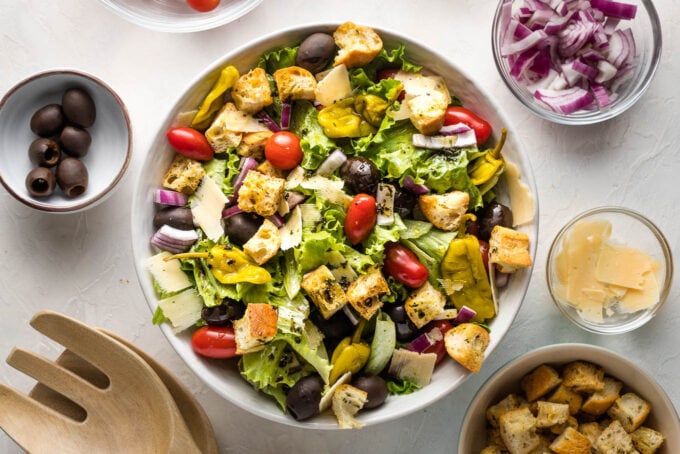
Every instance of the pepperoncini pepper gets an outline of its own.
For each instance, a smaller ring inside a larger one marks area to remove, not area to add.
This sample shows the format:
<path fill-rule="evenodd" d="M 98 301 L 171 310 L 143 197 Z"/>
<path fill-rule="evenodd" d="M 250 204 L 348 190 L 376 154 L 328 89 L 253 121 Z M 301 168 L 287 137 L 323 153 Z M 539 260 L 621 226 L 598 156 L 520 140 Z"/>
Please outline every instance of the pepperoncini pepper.
<path fill-rule="evenodd" d="M 460 310 L 462 306 L 467 306 L 477 312 L 475 320 L 481 322 L 495 316 L 495 309 L 490 285 L 480 251 L 478 239 L 474 235 L 466 234 L 457 237 L 452 240 L 442 261 L 440 267 L 442 278 L 459 285 L 459 289 L 449 296 L 456 308 Z"/>
<path fill-rule="evenodd" d="M 202 258 L 206 259 L 212 273 L 218 281 L 224 284 L 233 284 L 245 282 L 255 284 L 263 284 L 271 281 L 271 276 L 267 270 L 253 263 L 251 259 L 242 251 L 236 248 L 229 248 L 222 245 L 215 245 L 207 252 L 192 252 L 174 255 L 165 259 L 176 259 Z"/>
<path fill-rule="evenodd" d="M 371 350 L 368 344 L 361 342 L 361 335 L 366 322 L 363 318 L 357 327 L 353 336 L 344 338 L 336 347 L 331 357 L 331 364 L 333 367 L 330 373 L 329 381 L 330 385 L 347 372 L 356 373 L 364 367 L 368 360 Z"/>
<path fill-rule="evenodd" d="M 333 138 L 351 138 L 362 137 L 375 133 L 382 120 L 390 103 L 375 95 L 365 94 L 346 98 L 322 109 L 318 115 L 318 120 L 327 136 Z"/>
<path fill-rule="evenodd" d="M 489 150 L 482 156 L 476 159 L 472 164 L 468 172 L 472 183 L 479 188 L 481 193 L 484 194 L 495 185 L 499 177 L 503 173 L 505 166 L 505 162 L 501 154 L 501 152 L 507 137 L 507 130 L 502 127 L 500 139 L 494 148 Z"/>
<path fill-rule="evenodd" d="M 229 65 L 222 69 L 218 79 L 204 99 L 198 111 L 192 120 L 191 127 L 195 129 L 202 130 L 206 129 L 211 123 L 213 114 L 219 110 L 223 104 L 222 95 L 235 84 L 239 77 L 239 71 L 233 66 Z"/>

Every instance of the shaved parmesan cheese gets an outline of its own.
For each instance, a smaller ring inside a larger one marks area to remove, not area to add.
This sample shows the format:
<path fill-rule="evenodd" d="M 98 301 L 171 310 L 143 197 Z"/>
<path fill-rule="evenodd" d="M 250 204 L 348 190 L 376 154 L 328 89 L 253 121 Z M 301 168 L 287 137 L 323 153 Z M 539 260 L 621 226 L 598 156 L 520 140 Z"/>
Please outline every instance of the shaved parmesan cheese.
<path fill-rule="evenodd" d="M 228 131 L 241 132 L 258 132 L 269 131 L 268 127 L 257 119 L 250 115 L 238 110 L 224 110 L 220 115 L 218 119 L 221 128 Z"/>
<path fill-rule="evenodd" d="M 426 386 L 430 382 L 434 369 L 437 355 L 433 353 L 419 353 L 403 349 L 395 349 L 391 359 L 388 373 L 403 380 L 407 380 L 421 387 Z"/>
<path fill-rule="evenodd" d="M 280 229 L 281 241 L 280 249 L 285 251 L 292 248 L 300 244 L 302 237 L 302 219 L 300 206 L 299 205 L 294 208 L 287 221 Z"/>
<path fill-rule="evenodd" d="M 204 176 L 195 194 L 191 206 L 192 214 L 196 223 L 203 231 L 209 239 L 215 241 L 221 237 L 224 233 L 222 222 L 222 211 L 228 199 L 214 181 L 209 176 Z"/>
<path fill-rule="evenodd" d="M 349 75 L 345 65 L 342 64 L 335 67 L 327 73 L 323 79 L 318 82 L 315 93 L 315 100 L 324 106 L 328 106 L 336 102 L 352 95 L 352 88 L 350 84 Z"/>
<path fill-rule="evenodd" d="M 518 167 L 513 163 L 506 161 L 505 168 L 505 176 L 511 204 L 513 212 L 513 227 L 524 225 L 529 223 L 534 220 L 535 202 L 529 188 L 521 179 L 521 175 Z"/>
<path fill-rule="evenodd" d="M 190 287 L 192 284 L 187 275 L 181 268 L 179 259 L 164 260 L 172 255 L 168 252 L 164 251 L 160 253 L 150 257 L 145 260 L 145 265 L 153 277 L 155 281 L 165 292 L 170 293 L 176 292 Z"/>
<path fill-rule="evenodd" d="M 194 325 L 201 317 L 201 312 L 203 307 L 203 303 L 201 298 L 198 294 L 195 289 L 191 288 L 170 297 L 161 300 L 157 303 L 164 315 L 170 322 L 176 334 Z"/>

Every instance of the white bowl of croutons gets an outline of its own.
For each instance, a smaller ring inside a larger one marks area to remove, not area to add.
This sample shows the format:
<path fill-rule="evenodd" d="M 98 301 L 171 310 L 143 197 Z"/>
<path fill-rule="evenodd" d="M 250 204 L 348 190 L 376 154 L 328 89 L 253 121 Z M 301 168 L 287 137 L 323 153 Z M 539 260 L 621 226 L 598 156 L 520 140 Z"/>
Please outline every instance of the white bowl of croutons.
<path fill-rule="evenodd" d="M 579 453 L 680 453 L 680 420 L 672 403 L 660 385 L 638 365 L 629 359 L 599 346 L 566 343 L 542 347 L 522 355 L 507 364 L 494 373 L 478 392 L 468 408 L 460 431 L 458 454 L 482 453 L 486 454 L 508 452 L 512 454 L 534 452 Z"/>

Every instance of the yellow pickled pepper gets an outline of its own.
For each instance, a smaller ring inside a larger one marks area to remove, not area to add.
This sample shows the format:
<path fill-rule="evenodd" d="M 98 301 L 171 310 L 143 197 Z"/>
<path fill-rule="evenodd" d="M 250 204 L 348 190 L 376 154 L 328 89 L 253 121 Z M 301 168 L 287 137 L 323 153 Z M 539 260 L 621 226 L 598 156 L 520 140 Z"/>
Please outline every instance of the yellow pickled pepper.
<path fill-rule="evenodd" d="M 361 342 L 361 335 L 366 322 L 363 318 L 357 327 L 353 336 L 344 338 L 335 348 L 331 357 L 331 365 L 333 366 L 329 378 L 329 383 L 334 383 L 339 378 L 347 372 L 356 373 L 364 367 L 368 360 L 371 350 L 368 344 Z"/>
<path fill-rule="evenodd" d="M 489 150 L 482 156 L 476 159 L 472 164 L 468 173 L 473 184 L 478 187 L 483 186 L 484 191 L 480 188 L 482 193 L 487 192 L 497 181 L 500 175 L 504 170 L 505 162 L 501 152 L 507 137 L 507 129 L 501 128 L 501 136 L 498 142 L 494 148 Z"/>
<path fill-rule="evenodd" d="M 229 248 L 222 245 L 215 245 L 207 252 L 191 252 L 178 254 L 165 258 L 165 260 L 174 259 L 183 259 L 202 258 L 206 259 L 212 273 L 218 281 L 224 284 L 233 284 L 245 282 L 255 284 L 263 284 L 271 281 L 271 276 L 267 270 L 253 263 L 251 259 L 241 250 L 233 247 Z"/>
<path fill-rule="evenodd" d="M 222 69 L 217 80 L 202 102 L 198 111 L 192 120 L 191 127 L 200 130 L 207 129 L 212 120 L 213 114 L 221 108 L 224 102 L 223 97 L 224 93 L 234 85 L 240 76 L 238 70 L 233 66 L 229 65 Z"/>

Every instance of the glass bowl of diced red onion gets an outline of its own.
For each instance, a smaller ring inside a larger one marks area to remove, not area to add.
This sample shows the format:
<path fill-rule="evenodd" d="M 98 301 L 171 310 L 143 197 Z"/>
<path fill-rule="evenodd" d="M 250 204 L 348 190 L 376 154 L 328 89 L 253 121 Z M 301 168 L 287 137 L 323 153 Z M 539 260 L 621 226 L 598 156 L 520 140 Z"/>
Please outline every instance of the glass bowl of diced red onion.
<path fill-rule="evenodd" d="M 492 30 L 492 47 L 496 65 L 506 85 L 523 104 L 540 117 L 561 124 L 581 125 L 598 123 L 613 118 L 631 107 L 643 94 L 651 83 L 660 60 L 662 41 L 659 18 L 651 0 L 501 0 L 495 14 Z"/>

